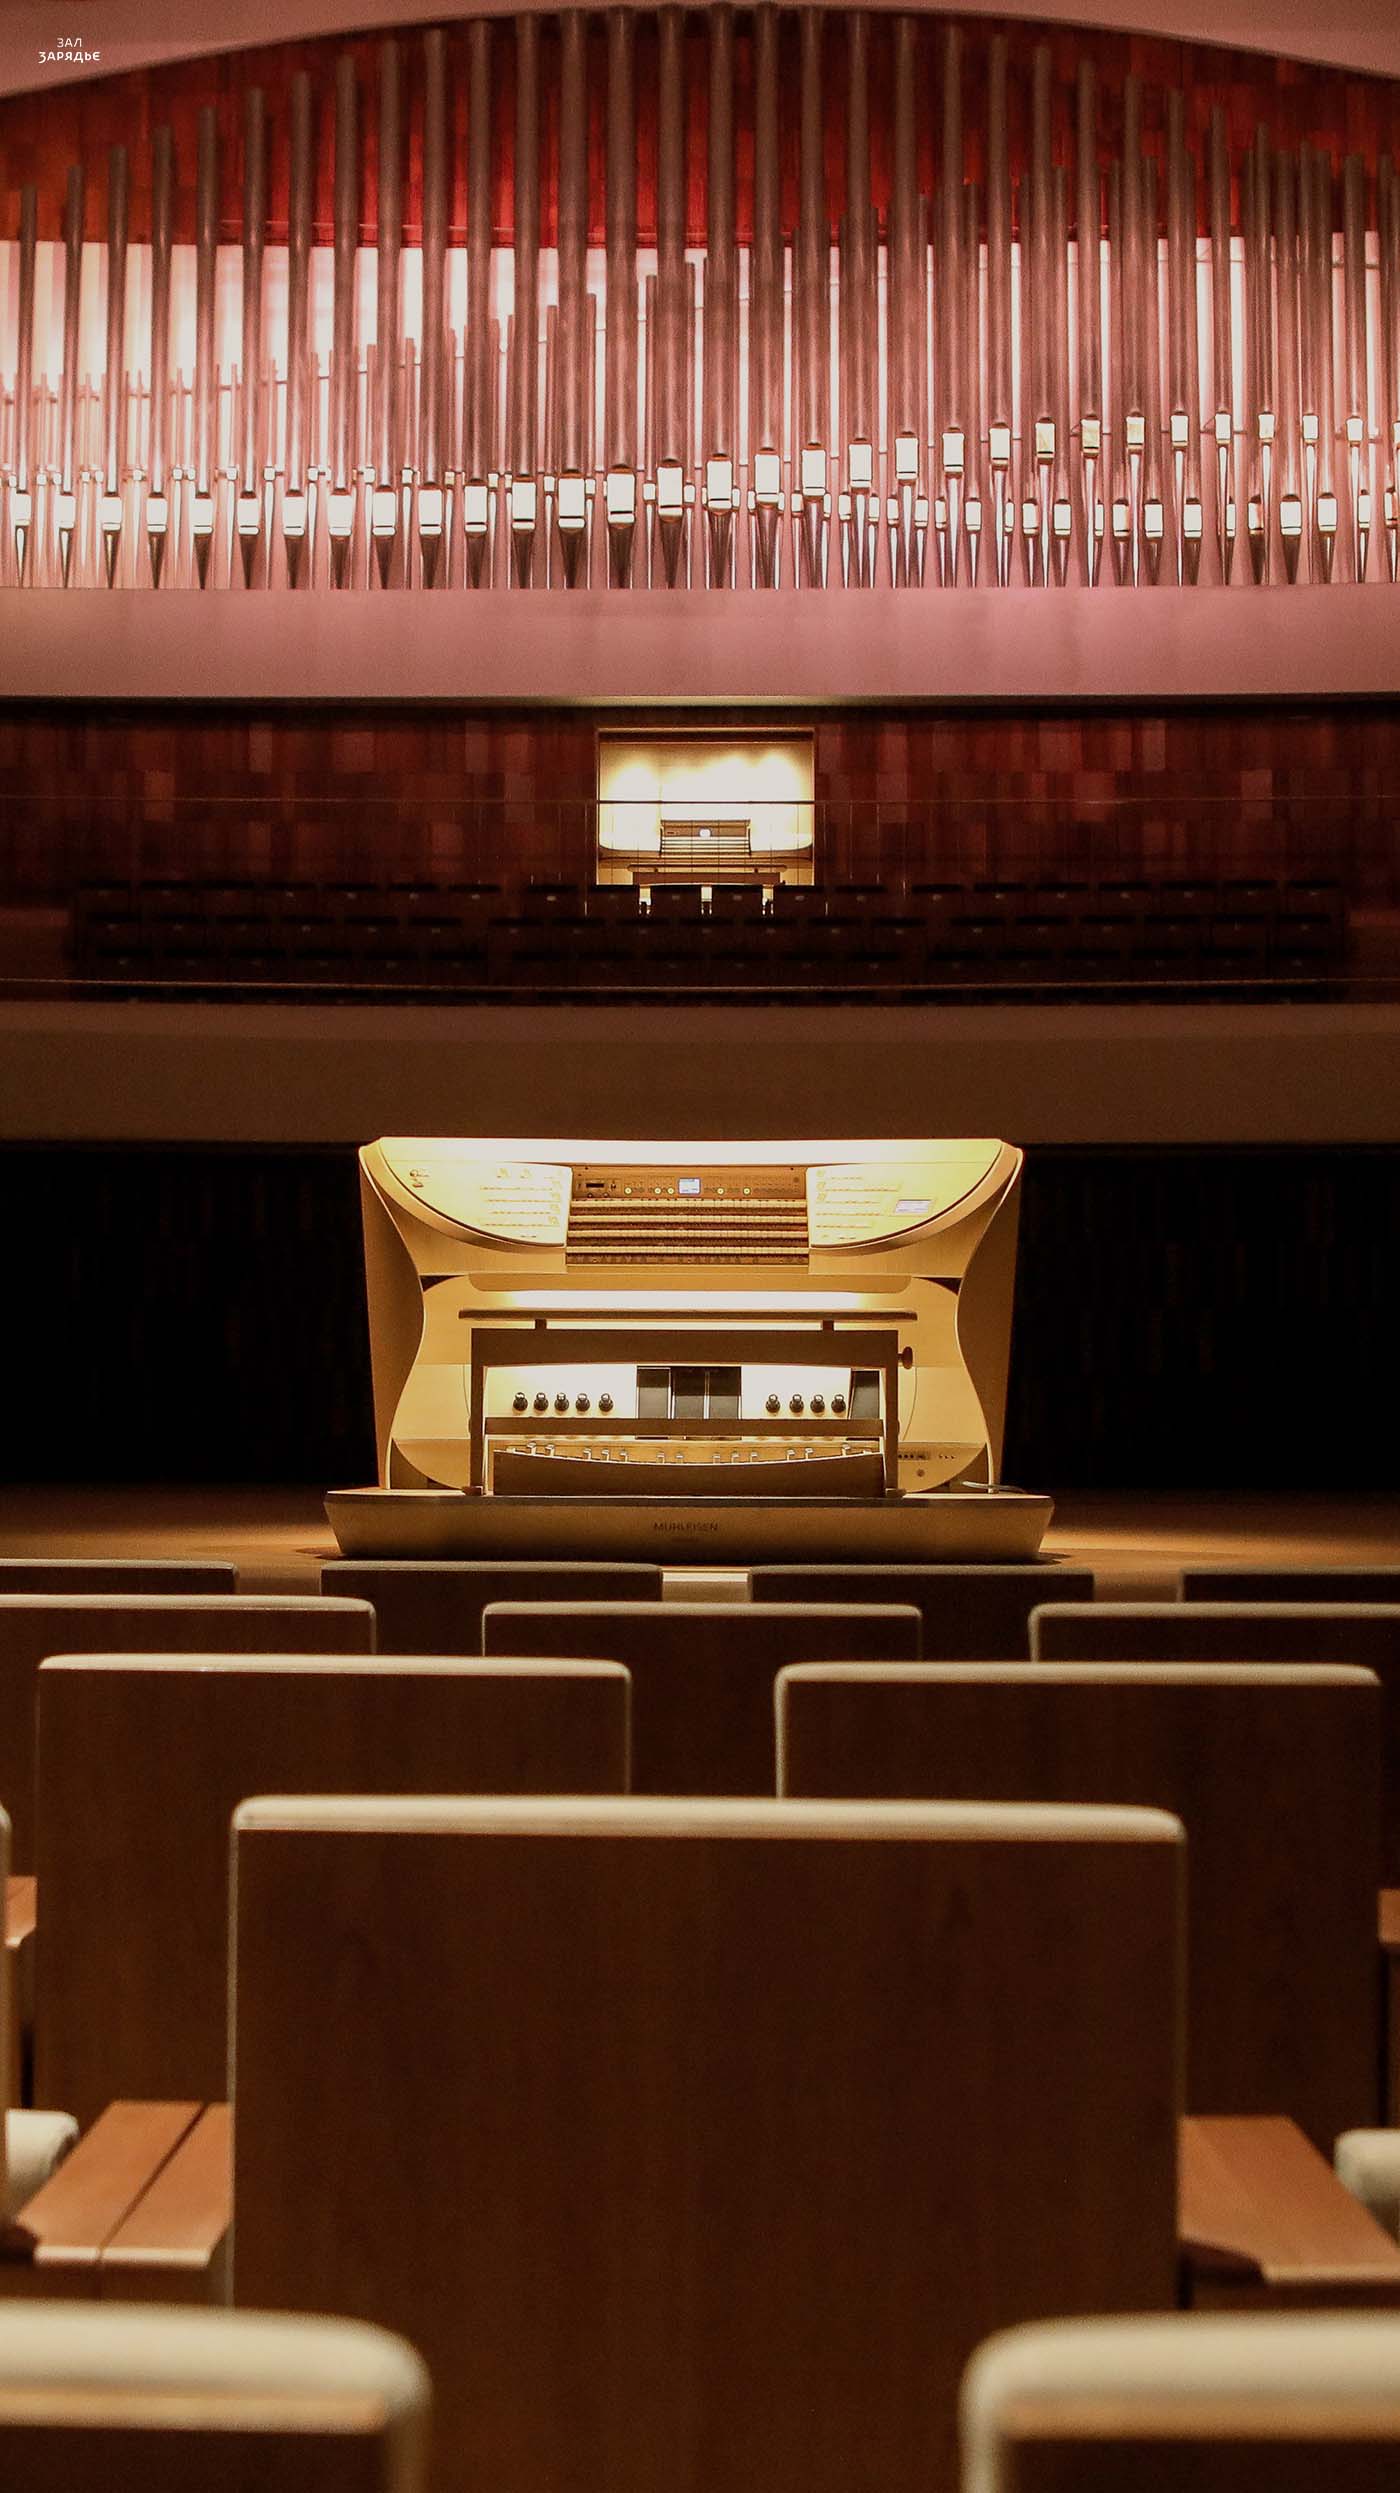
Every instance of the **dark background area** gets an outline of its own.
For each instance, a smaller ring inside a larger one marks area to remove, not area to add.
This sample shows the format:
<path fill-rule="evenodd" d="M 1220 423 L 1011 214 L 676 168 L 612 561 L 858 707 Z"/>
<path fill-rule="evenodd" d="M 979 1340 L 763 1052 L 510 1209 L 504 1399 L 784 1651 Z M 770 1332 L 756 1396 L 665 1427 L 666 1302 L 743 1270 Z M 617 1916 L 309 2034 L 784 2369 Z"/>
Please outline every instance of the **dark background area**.
<path fill-rule="evenodd" d="M 1400 1237 L 1400 1149 L 1151 1149 L 1033 1149 L 1025 1173 L 1006 1476 L 1023 1485 L 1053 1489 L 1377 1490 L 1400 1486 L 1393 1386 L 1400 1363 L 1395 1306 L 1396 1239 Z M 0 1146 L 0 1303 L 8 1312 L 0 1478 L 38 1482 L 365 1483 L 374 1471 L 355 1153 L 345 1148 Z"/>

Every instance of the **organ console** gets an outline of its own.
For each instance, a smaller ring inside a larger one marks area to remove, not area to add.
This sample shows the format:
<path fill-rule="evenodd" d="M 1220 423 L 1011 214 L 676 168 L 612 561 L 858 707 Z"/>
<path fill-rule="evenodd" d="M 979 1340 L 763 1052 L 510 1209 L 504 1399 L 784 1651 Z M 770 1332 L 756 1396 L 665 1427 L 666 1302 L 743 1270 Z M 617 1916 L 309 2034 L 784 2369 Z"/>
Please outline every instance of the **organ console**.
<path fill-rule="evenodd" d="M 1008 1360 L 1021 1152 L 997 1140 L 704 1144 L 390 1138 L 360 1153 L 380 1487 L 333 1493 L 327 1506 L 344 1549 L 623 1551 L 665 1541 L 716 1558 L 797 1553 L 1034 1555 L 1049 1516 L 1049 1501 L 997 1486 Z"/>

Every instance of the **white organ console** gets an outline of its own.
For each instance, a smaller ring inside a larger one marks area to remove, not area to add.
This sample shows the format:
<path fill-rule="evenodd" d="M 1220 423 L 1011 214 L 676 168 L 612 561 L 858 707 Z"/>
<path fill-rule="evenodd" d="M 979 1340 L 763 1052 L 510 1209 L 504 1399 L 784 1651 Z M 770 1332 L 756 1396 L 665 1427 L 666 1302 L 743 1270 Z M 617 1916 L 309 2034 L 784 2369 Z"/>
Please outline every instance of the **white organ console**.
<path fill-rule="evenodd" d="M 1038 1548 L 1050 1502 L 999 1485 L 1022 1153 L 997 1139 L 709 1144 L 565 1140 L 388 1138 L 360 1152 L 379 1476 L 377 1490 L 332 1492 L 327 1509 L 347 1551 L 620 1554 L 656 1547 L 718 1559 L 794 1554 L 1024 1556 Z"/>

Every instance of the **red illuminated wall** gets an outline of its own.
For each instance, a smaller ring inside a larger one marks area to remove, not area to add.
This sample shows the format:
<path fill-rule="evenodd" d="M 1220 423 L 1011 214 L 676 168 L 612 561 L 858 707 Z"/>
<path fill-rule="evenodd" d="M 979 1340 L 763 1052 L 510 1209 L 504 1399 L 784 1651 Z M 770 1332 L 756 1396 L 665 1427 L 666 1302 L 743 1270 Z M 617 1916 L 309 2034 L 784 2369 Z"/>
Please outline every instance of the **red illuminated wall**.
<path fill-rule="evenodd" d="M 284 707 L 68 710 L 58 703 L 0 708 L 0 895 L 61 898 L 83 874 L 337 876 L 365 873 L 462 879 L 530 872 L 585 878 L 590 871 L 597 726 L 621 723 L 576 710 L 464 712 L 369 706 L 289 713 Z M 1396 875 L 1394 825 L 1400 810 L 1400 707 L 1221 705 L 1080 712 L 783 713 L 783 730 L 806 723 L 815 731 L 818 837 L 827 873 L 898 877 L 901 872 L 1206 868 L 1336 871 L 1359 892 L 1385 898 Z"/>
<path fill-rule="evenodd" d="M 255 83 L 266 93 L 272 140 L 269 241 L 286 240 L 288 88 L 298 69 L 310 73 L 319 108 L 317 240 L 331 241 L 331 103 L 335 61 L 349 48 L 359 61 L 363 158 L 362 235 L 374 239 L 376 37 L 292 43 L 48 89 L 0 102 L 0 232 L 17 232 L 21 185 L 39 187 L 41 236 L 59 235 L 66 169 L 76 162 L 87 168 L 87 233 L 95 241 L 105 236 L 105 155 L 119 142 L 131 149 L 131 239 L 149 238 L 149 142 L 152 129 L 167 122 L 173 130 L 177 169 L 176 240 L 193 241 L 196 132 L 200 108 L 212 104 L 219 114 L 225 239 L 239 238 L 243 95 Z M 1104 161 L 1121 146 L 1122 80 L 1132 70 L 1144 81 L 1144 135 L 1159 154 L 1164 93 L 1179 86 L 1186 94 L 1188 132 L 1200 148 L 1213 103 L 1225 107 L 1232 155 L 1246 147 L 1262 121 L 1279 147 L 1309 142 L 1335 156 L 1400 149 L 1400 83 L 1169 40 L 1010 23 L 1013 170 L 1022 160 L 1029 58 L 1037 42 L 1049 42 L 1055 71 L 1056 153 L 1068 150 L 1067 112 L 1077 62 L 1088 53 L 1100 72 L 1099 131 Z M 637 69 L 640 239 L 654 241 L 655 22 L 639 19 Z M 702 15 L 690 18 L 689 173 L 691 239 L 704 241 L 706 62 Z M 985 64 L 993 22 L 973 19 L 965 25 L 963 96 L 966 177 L 982 180 Z M 513 99 L 509 74 L 510 22 L 496 22 L 496 238 L 510 239 Z M 465 242 L 466 34 L 460 22 L 448 29 L 454 128 L 452 241 Z M 418 241 L 422 48 L 400 29 L 409 127 L 404 231 Z M 603 240 L 604 18 L 598 12 L 590 29 L 592 238 Z M 922 181 L 934 186 L 938 48 L 946 18 L 923 23 Z M 743 99 L 750 47 L 746 19 L 739 19 L 739 199 L 740 239 L 747 239 L 753 171 L 750 118 Z M 796 215 L 796 16 L 788 14 L 782 33 L 793 54 L 783 135 L 786 224 Z M 826 81 L 829 162 L 835 196 L 844 143 L 838 23 L 827 31 L 833 64 Z M 557 22 L 543 20 L 544 164 L 554 163 Z M 873 132 L 875 197 L 883 214 L 887 190 L 886 129 L 877 113 Z M 876 94 L 892 37 L 889 19 L 872 20 Z M 543 241 L 553 242 L 547 193 Z"/>

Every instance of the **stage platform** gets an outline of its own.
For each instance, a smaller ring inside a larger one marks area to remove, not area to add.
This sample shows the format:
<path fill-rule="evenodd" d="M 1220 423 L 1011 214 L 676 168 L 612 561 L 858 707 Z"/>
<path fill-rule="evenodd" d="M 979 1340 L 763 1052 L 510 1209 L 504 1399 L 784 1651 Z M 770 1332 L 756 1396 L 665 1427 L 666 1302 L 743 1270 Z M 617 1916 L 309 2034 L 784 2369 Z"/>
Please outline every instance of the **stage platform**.
<path fill-rule="evenodd" d="M 1182 1562 L 1400 1564 L 1400 1503 L 1394 1496 L 1310 1497 L 1057 1493 L 1054 1516 L 1041 1555 L 1094 1568 L 1104 1598 L 1163 1597 Z M 127 1487 L 18 1487 L 0 1492 L 0 1556 L 209 1556 L 237 1563 L 245 1591 L 315 1591 L 320 1563 L 339 1554 L 318 1488 L 255 1488 Z M 667 1589 L 677 1598 L 729 1597 L 741 1581 L 732 1568 L 667 1569 Z"/>

